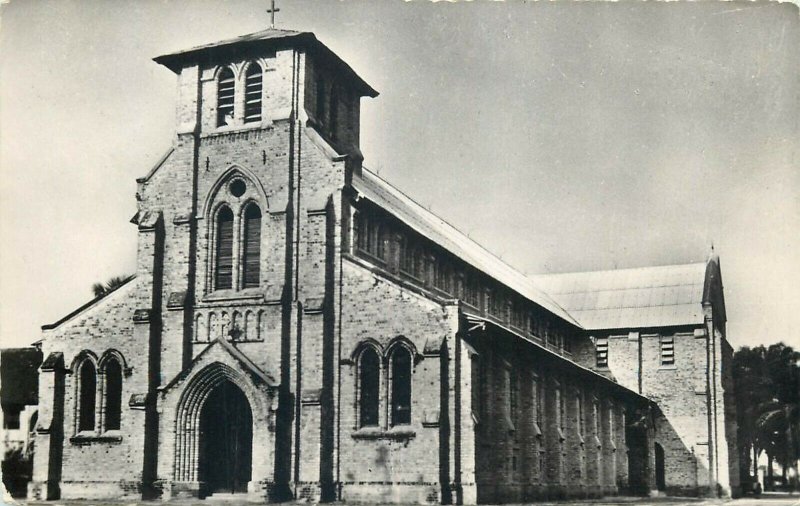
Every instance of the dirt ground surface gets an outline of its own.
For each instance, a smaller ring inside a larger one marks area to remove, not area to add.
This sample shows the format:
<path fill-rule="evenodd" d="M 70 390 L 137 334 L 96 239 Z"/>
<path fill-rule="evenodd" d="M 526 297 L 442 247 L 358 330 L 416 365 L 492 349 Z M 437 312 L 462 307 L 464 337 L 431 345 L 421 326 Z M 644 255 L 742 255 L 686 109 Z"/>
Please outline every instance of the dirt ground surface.
<path fill-rule="evenodd" d="M 622 506 L 638 505 L 643 506 L 676 506 L 680 505 L 707 506 L 800 506 L 800 494 L 772 493 L 767 493 L 757 497 L 747 497 L 730 500 L 665 497 L 665 498 L 619 497 L 577 501 L 563 501 L 535 503 L 544 506 L 574 506 L 587 505 Z M 262 503 L 251 502 L 244 498 L 229 497 L 217 499 L 213 497 L 205 500 L 176 500 L 163 503 L 159 501 L 48 501 L 7 500 L 3 503 L 28 506 L 154 506 L 161 504 L 168 506 L 251 506 Z M 309 503 L 281 503 L 287 506 L 308 506 Z M 345 505 L 348 503 L 333 503 L 332 506 Z M 503 505 L 507 506 L 524 506 L 522 505 Z M 362 506 L 374 506 L 372 505 L 358 505 Z"/>

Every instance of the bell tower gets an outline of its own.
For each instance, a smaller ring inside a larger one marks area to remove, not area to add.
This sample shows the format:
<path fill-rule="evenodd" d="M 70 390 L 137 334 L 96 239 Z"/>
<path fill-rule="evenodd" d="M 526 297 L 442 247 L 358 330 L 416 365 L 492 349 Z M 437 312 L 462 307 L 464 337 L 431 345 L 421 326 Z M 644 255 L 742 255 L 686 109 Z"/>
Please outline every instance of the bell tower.
<path fill-rule="evenodd" d="M 360 98 L 378 94 L 312 33 L 271 28 L 262 31 L 161 56 L 153 59 L 177 75 L 176 133 L 170 150 L 148 175 L 140 179 L 137 193 L 141 267 L 137 275 L 150 287 L 141 304 L 152 316 L 140 332 L 150 334 L 151 350 L 149 393 L 161 393 L 158 414 L 154 406 L 150 415 L 164 433 L 180 416 L 194 416 L 182 409 L 180 378 L 192 375 L 200 363 L 217 352 L 232 358 L 232 368 L 243 366 L 243 377 L 271 378 L 251 387 L 267 392 L 250 396 L 254 429 L 250 481 L 241 487 L 256 497 L 261 490 L 274 500 L 299 496 L 330 498 L 334 490 L 333 414 L 336 384 L 333 352 L 336 294 L 334 287 L 342 230 L 341 194 L 350 171 L 359 169 L 362 157 L 359 145 Z M 188 435 L 163 449 L 154 439 L 147 444 L 174 453 L 146 464 L 148 479 L 163 484 L 164 494 L 203 494 L 212 492 L 202 478 L 205 468 L 183 458 L 193 452 L 195 441 Z M 173 467 L 174 459 L 190 464 Z"/>
<path fill-rule="evenodd" d="M 177 135 L 196 132 L 205 137 L 249 130 L 268 128 L 292 115 L 314 129 L 340 153 L 360 156 L 359 139 L 360 97 L 376 97 L 378 93 L 365 82 L 342 60 L 311 33 L 271 28 L 263 31 L 156 57 L 154 61 L 165 66 L 178 75 Z"/>

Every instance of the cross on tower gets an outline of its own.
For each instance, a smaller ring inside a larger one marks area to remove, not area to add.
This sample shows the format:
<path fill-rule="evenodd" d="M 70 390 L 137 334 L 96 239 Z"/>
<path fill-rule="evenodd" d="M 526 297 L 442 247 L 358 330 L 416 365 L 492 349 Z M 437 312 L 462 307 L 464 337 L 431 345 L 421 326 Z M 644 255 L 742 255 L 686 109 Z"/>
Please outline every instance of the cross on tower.
<path fill-rule="evenodd" d="M 275 13 L 280 11 L 280 9 L 275 7 L 275 0 L 271 0 L 271 6 L 266 12 L 270 14 L 271 21 L 270 26 L 270 28 L 274 29 L 275 27 Z"/>

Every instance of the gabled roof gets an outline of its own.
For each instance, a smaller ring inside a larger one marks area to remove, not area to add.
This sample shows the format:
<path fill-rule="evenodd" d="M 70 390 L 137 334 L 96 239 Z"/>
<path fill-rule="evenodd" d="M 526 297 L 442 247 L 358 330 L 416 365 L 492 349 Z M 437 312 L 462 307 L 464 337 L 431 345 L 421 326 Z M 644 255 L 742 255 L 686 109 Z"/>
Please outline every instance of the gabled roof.
<path fill-rule="evenodd" d="M 272 374 L 264 371 L 259 367 L 246 355 L 235 346 L 221 337 L 214 340 L 193 359 L 189 366 L 184 369 L 165 385 L 158 389 L 164 391 L 170 390 L 177 384 L 184 379 L 204 361 L 204 357 L 214 349 L 221 348 L 235 359 L 247 371 L 255 378 L 267 385 L 271 387 L 279 386 L 279 383 Z"/>
<path fill-rule="evenodd" d="M 586 328 L 591 330 L 641 328 L 700 324 L 704 322 L 703 306 L 707 264 L 703 263 L 585 272 L 530 276 L 532 280 L 551 296 Z"/>
<path fill-rule="evenodd" d="M 154 61 L 165 66 L 177 74 L 186 63 L 198 63 L 215 60 L 217 58 L 224 59 L 234 57 L 237 53 L 253 49 L 276 49 L 292 47 L 302 47 L 316 53 L 337 67 L 337 74 L 351 81 L 358 92 L 363 96 L 376 97 L 379 93 L 357 75 L 354 70 L 331 50 L 316 38 L 313 33 L 271 28 L 257 32 L 202 45 L 156 57 Z"/>
<path fill-rule="evenodd" d="M 40 326 L 42 330 L 51 330 L 59 326 L 69 320 L 92 308 L 113 294 L 122 294 L 124 291 L 119 290 L 125 287 L 131 288 L 135 285 L 130 283 L 137 277 L 132 275 L 118 286 L 114 288 L 110 291 L 95 297 L 91 300 L 76 309 L 53 323 Z"/>
<path fill-rule="evenodd" d="M 522 273 L 510 266 L 441 218 L 437 216 L 367 169 L 363 168 L 352 175 L 352 186 L 361 198 L 365 198 L 394 216 L 411 228 L 483 273 L 573 325 L 579 326 L 578 322 L 557 303 L 546 294 L 537 288 L 534 283 Z"/>

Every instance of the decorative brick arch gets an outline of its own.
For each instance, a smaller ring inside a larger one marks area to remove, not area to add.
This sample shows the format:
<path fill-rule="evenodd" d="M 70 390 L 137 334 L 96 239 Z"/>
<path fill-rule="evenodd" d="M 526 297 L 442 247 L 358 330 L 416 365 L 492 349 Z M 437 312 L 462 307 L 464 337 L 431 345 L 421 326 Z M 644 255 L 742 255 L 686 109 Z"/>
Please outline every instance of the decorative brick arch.
<path fill-rule="evenodd" d="M 257 389 L 244 374 L 221 362 L 214 362 L 205 367 L 191 378 L 183 392 L 178 403 L 175 424 L 174 480 L 182 482 L 198 482 L 199 452 L 199 428 L 201 411 L 207 399 L 213 390 L 224 382 L 229 381 L 238 387 L 244 394 L 253 412 L 265 409 Z"/>
<path fill-rule="evenodd" d="M 265 190 L 259 179 L 249 170 L 237 164 L 234 164 L 229 166 L 217 180 L 210 189 L 205 199 L 201 216 L 207 219 L 212 215 L 217 206 L 223 202 L 217 196 L 222 188 L 229 182 L 237 176 L 251 184 L 256 191 L 258 199 L 247 199 L 247 201 L 254 201 L 258 203 L 264 213 L 269 212 L 269 201 Z M 235 212 L 239 211 L 237 206 Z"/>
<path fill-rule="evenodd" d="M 216 262 L 217 227 L 216 218 L 219 210 L 225 207 L 229 208 L 234 215 L 233 228 L 233 286 L 237 287 L 241 279 L 241 253 L 239 249 L 242 245 L 241 235 L 242 229 L 241 224 L 246 207 L 256 204 L 265 218 L 269 212 L 269 201 L 260 180 L 250 171 L 239 165 L 234 164 L 229 166 L 208 191 L 202 209 L 201 217 L 206 220 L 206 232 L 201 249 L 205 258 L 204 290 L 207 294 L 215 289 L 213 279 Z M 226 186 L 235 179 L 239 179 L 245 183 L 245 193 L 237 197 L 225 192 Z"/>

